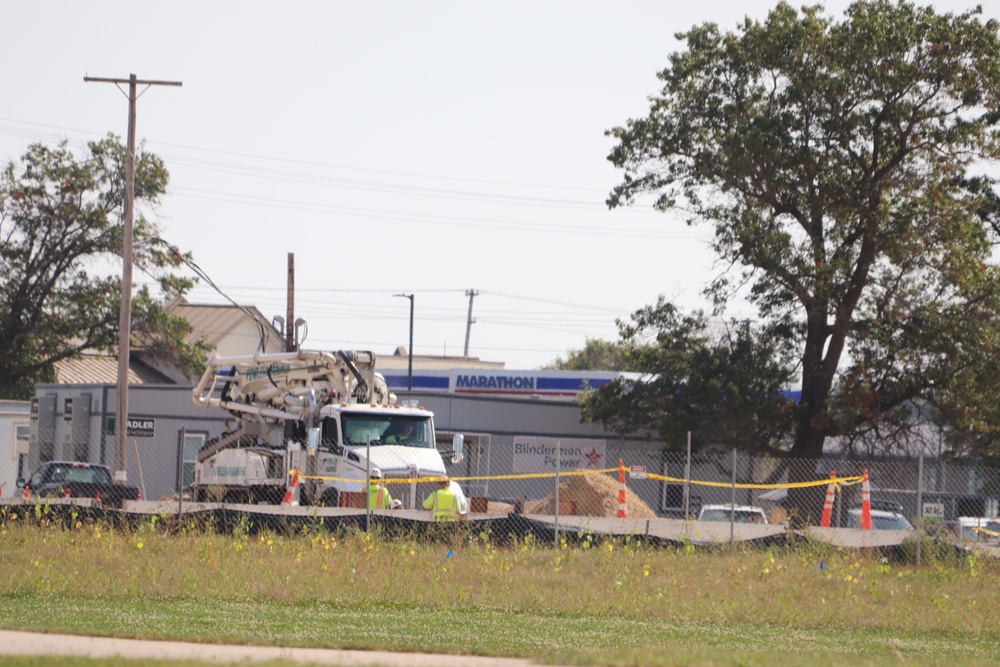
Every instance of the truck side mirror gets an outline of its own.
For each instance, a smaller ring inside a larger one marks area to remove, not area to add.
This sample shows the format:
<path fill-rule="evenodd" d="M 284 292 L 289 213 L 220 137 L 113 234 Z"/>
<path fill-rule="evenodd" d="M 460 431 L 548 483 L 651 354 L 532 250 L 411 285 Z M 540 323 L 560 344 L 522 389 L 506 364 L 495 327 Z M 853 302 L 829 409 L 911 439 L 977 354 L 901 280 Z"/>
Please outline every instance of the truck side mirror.
<path fill-rule="evenodd" d="M 320 428 L 316 427 L 308 428 L 308 455 L 312 456 L 316 455 L 320 440 Z"/>
<path fill-rule="evenodd" d="M 463 451 L 464 439 L 464 435 L 460 434 L 453 435 L 453 454 L 451 462 L 456 464 L 461 463 L 464 459 Z"/>

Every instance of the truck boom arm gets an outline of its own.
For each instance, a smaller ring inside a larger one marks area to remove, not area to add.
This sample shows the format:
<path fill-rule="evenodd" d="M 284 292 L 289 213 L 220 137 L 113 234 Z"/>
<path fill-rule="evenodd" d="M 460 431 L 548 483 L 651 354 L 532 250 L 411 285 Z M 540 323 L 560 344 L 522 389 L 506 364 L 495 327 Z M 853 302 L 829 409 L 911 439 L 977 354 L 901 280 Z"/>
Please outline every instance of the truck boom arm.
<path fill-rule="evenodd" d="M 389 392 L 385 381 L 375 371 L 375 354 L 367 351 L 339 351 L 335 353 L 313 350 L 300 350 L 296 352 L 227 357 L 215 357 L 208 362 L 205 372 L 193 392 L 193 400 L 197 405 L 224 409 L 239 417 L 253 415 L 266 419 L 311 421 L 322 407 L 328 403 L 345 401 L 387 404 L 395 402 L 395 396 Z"/>

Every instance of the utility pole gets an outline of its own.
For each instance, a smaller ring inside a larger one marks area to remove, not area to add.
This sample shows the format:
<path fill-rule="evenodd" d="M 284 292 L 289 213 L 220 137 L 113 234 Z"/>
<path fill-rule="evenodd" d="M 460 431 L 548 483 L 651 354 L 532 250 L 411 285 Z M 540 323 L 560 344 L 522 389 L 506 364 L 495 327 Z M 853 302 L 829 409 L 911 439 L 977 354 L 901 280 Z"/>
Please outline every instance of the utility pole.
<path fill-rule="evenodd" d="M 127 79 L 100 78 L 85 76 L 83 81 L 114 83 L 121 89 L 121 84 L 128 84 L 129 115 L 128 120 L 123 246 L 123 268 L 121 294 L 117 400 L 115 431 L 116 438 L 114 479 L 117 484 L 125 484 L 127 480 L 128 384 L 128 371 L 129 367 L 132 288 L 135 151 L 136 104 L 138 96 L 136 87 L 140 84 L 147 86 L 143 91 L 154 85 L 182 86 L 182 82 L 138 80 L 134 73 Z"/>
<path fill-rule="evenodd" d="M 463 356 L 468 357 L 469 355 L 469 350 L 471 331 L 471 326 L 475 321 L 472 316 L 473 302 L 474 297 L 478 295 L 480 291 L 471 289 L 465 292 L 465 295 L 469 297 L 469 303 L 464 351 Z"/>
<path fill-rule="evenodd" d="M 295 337 L 294 296 L 294 253 L 288 253 L 287 263 L 287 284 L 286 337 L 285 352 L 295 352 L 298 346 Z"/>
<path fill-rule="evenodd" d="M 410 302 L 409 323 L 408 367 L 408 390 L 412 392 L 412 382 L 413 372 L 412 368 L 413 354 L 413 336 L 414 314 L 414 294 L 395 294 L 394 297 L 399 297 L 408 298 Z"/>

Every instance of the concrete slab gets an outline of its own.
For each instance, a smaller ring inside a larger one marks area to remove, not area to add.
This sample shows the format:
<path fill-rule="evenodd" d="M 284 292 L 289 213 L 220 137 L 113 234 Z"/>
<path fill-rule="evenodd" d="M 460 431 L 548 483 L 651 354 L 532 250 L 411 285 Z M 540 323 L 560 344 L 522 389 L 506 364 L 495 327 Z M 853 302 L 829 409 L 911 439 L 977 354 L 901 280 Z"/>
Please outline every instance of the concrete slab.
<path fill-rule="evenodd" d="M 881 548 L 899 546 L 907 539 L 915 537 L 915 533 L 911 531 L 883 530 L 862 530 L 854 528 L 836 528 L 808 527 L 799 532 L 805 537 L 836 546 L 850 548 Z"/>

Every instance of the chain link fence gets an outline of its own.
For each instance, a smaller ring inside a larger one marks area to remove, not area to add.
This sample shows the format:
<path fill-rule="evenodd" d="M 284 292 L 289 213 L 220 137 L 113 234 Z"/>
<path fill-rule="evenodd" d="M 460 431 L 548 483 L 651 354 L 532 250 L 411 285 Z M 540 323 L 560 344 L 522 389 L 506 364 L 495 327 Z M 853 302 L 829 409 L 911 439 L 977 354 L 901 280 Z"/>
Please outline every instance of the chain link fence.
<path fill-rule="evenodd" d="M 543 451 L 547 464 L 537 471 L 526 471 L 513 446 L 470 436 L 460 460 L 447 450 L 442 458 L 447 476 L 462 490 L 468 519 L 486 521 L 515 516 L 577 526 L 572 521 L 604 519 L 714 521 L 858 529 L 863 501 L 861 478 L 867 472 L 873 528 L 894 530 L 933 529 L 962 540 L 997 542 L 1000 504 L 1000 469 L 980 462 L 947 460 L 937 457 L 802 460 L 749 455 L 732 451 L 702 452 L 691 455 L 665 453 L 653 445 L 620 447 L 608 442 L 604 450 L 589 452 L 570 439 L 565 452 L 554 437 Z M 289 490 L 293 467 L 302 468 L 301 482 L 292 499 L 301 514 L 308 503 L 332 517 L 367 515 L 364 490 L 367 483 L 364 457 L 343 452 L 316 466 L 298 442 L 287 441 L 283 450 L 249 446 L 222 447 L 223 456 L 199 458 L 219 437 L 206 428 L 186 427 L 167 433 L 132 423 L 123 466 L 115 464 L 116 440 L 106 423 L 99 433 L 73 424 L 71 410 L 62 429 L 44 429 L 34 420 L 29 437 L 22 427 L 0 470 L 0 496 L 6 503 L 24 501 L 23 479 L 31 486 L 30 474 L 47 461 L 104 463 L 114 475 L 120 469 L 147 505 L 125 504 L 125 509 L 173 513 L 206 510 L 218 505 L 252 507 L 255 512 L 276 516 L 293 508 L 281 504 Z M 422 503 L 437 487 L 438 477 L 403 467 L 386 471 L 386 488 L 400 506 L 398 517 L 417 522 L 432 520 Z M 438 450 L 449 449 L 445 434 L 438 441 Z M 829 496 L 829 517 L 824 521 L 824 504 Z M 431 449 L 423 454 L 438 457 Z"/>

